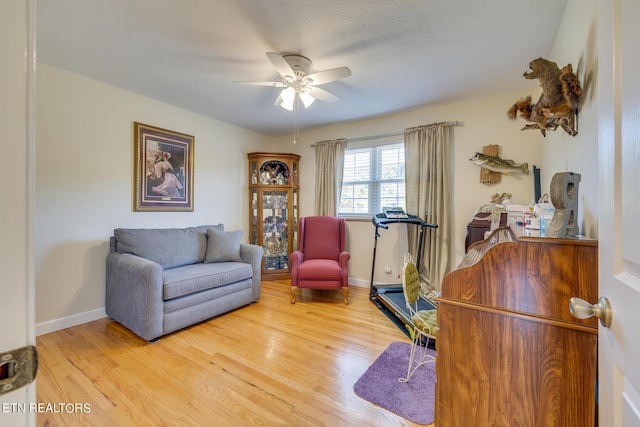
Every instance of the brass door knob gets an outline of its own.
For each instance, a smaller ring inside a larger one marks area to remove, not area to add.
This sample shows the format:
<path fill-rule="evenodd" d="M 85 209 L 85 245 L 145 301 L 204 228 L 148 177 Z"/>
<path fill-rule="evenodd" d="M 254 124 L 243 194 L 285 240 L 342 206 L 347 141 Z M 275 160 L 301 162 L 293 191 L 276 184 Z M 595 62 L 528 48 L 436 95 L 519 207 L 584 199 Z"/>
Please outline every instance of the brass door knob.
<path fill-rule="evenodd" d="M 608 299 L 604 297 L 600 297 L 597 304 L 592 304 L 582 299 L 573 296 L 570 300 L 570 309 L 571 315 L 577 318 L 582 319 L 590 318 L 594 316 L 598 318 L 603 326 L 607 328 L 611 325 L 612 317 L 612 310 Z"/>

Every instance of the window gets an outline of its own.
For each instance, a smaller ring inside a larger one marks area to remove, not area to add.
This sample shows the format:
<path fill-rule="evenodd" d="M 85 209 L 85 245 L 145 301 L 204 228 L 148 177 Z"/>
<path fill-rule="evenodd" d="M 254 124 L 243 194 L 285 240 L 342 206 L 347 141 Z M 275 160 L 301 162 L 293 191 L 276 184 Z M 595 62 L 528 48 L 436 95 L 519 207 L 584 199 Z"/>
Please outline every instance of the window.
<path fill-rule="evenodd" d="M 346 149 L 345 153 L 342 190 L 338 212 L 338 216 L 372 216 L 381 212 L 383 207 L 399 206 L 405 209 L 405 176 L 404 143 L 394 143 L 393 144 Z"/>

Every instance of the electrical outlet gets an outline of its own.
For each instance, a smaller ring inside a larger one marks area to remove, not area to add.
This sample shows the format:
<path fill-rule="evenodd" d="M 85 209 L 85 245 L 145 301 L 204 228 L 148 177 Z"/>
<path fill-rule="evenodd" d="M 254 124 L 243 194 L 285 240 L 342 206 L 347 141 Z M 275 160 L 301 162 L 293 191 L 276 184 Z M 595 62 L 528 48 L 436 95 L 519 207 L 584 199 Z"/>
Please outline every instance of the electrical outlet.
<path fill-rule="evenodd" d="M 385 270 L 384 270 L 386 274 L 391 274 L 392 270 L 391 269 L 391 265 L 389 264 L 385 264 Z"/>

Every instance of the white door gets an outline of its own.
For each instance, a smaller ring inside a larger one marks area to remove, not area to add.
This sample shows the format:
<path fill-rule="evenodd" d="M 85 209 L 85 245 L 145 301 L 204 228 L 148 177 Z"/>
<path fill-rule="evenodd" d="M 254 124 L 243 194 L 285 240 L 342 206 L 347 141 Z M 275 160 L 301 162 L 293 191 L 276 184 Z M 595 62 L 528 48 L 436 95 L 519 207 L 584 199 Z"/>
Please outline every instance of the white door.
<path fill-rule="evenodd" d="M 640 59 L 638 43 L 640 36 L 640 2 L 636 0 L 601 0 L 600 7 L 598 37 L 599 44 L 598 95 L 599 102 L 600 210 L 598 222 L 599 256 L 599 295 L 609 299 L 612 310 L 612 323 L 609 329 L 599 326 L 599 426 L 640 426 Z"/>
<path fill-rule="evenodd" d="M 0 425 L 20 426 L 35 425 L 35 413 L 29 410 L 28 404 L 35 401 L 35 384 L 15 389 L 12 381 L 15 377 L 15 360 L 10 358 L 17 354 L 12 350 L 35 344 L 34 291 L 31 236 L 32 232 L 33 190 L 34 174 L 32 161 L 34 148 L 33 128 L 34 46 L 34 0 L 13 0 L 0 2 L 0 71 L 0 141 L 1 153 L 0 180 L 2 187 L 0 209 L 0 352 L 4 356 L 0 358 Z"/>

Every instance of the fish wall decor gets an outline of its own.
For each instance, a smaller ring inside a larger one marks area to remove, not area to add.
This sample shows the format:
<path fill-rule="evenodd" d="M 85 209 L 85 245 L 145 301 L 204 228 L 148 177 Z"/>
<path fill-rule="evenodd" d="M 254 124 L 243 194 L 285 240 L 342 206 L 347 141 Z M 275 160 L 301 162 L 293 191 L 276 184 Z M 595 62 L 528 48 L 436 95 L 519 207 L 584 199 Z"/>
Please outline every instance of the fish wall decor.
<path fill-rule="evenodd" d="M 501 173 L 505 175 L 509 175 L 512 173 L 520 173 L 526 175 L 530 174 L 529 173 L 528 163 L 517 164 L 512 160 L 503 159 L 498 156 L 493 156 L 477 152 L 476 152 L 473 157 L 468 160 L 472 161 L 476 165 L 495 172 Z"/>

